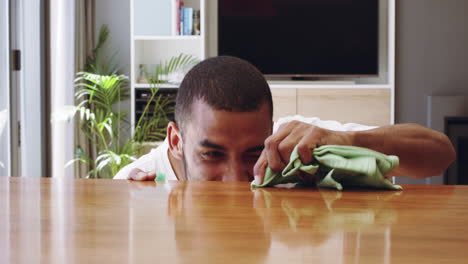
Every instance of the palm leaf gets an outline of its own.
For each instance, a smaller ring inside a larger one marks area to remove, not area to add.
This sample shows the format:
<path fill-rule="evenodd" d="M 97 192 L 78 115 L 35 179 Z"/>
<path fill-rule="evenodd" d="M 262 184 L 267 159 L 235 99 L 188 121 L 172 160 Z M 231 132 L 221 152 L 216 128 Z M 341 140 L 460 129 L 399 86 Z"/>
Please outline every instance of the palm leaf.
<path fill-rule="evenodd" d="M 161 80 L 161 76 L 165 76 L 182 68 L 189 65 L 193 65 L 199 62 L 199 60 L 195 57 L 191 55 L 183 54 L 173 57 L 167 61 L 156 65 L 155 70 L 153 75 L 150 79 L 150 83 L 156 84 L 166 82 Z"/>

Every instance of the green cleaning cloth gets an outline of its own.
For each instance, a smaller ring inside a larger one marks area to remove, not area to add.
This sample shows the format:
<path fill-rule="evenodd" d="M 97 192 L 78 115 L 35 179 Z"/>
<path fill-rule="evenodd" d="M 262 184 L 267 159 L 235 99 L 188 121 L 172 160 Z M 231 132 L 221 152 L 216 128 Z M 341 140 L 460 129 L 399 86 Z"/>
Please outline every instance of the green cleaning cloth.
<path fill-rule="evenodd" d="M 397 156 L 387 155 L 365 148 L 350 146 L 324 145 L 313 150 L 314 161 L 310 164 L 303 164 L 299 157 L 296 146 L 291 154 L 290 161 L 282 172 L 275 172 L 268 168 L 266 170 L 263 183 L 260 186 L 252 182 L 252 187 L 265 187 L 288 183 L 305 183 L 304 178 L 299 175 L 315 175 L 318 187 L 334 188 L 340 190 L 345 186 L 351 186 L 369 188 L 374 188 L 396 190 L 402 190 L 401 186 L 393 184 L 383 176 L 399 165 L 399 159 Z"/>

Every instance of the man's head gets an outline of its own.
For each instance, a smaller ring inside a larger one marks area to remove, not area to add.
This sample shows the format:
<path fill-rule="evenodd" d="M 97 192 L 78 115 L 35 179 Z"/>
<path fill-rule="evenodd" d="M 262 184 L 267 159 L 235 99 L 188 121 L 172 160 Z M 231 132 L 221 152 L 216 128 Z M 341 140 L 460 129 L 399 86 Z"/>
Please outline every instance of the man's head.
<path fill-rule="evenodd" d="M 195 66 L 185 77 L 178 91 L 175 116 L 177 124 L 171 123 L 168 128 L 168 133 L 171 155 L 177 159 L 183 162 L 187 179 L 236 181 L 243 180 L 252 180 L 253 167 L 261 152 L 264 141 L 272 132 L 272 99 L 269 87 L 263 75 L 251 64 L 238 58 L 222 56 L 208 59 Z"/>
<path fill-rule="evenodd" d="M 252 112 L 260 109 L 262 103 L 266 103 L 270 111 L 270 119 L 271 121 L 273 112 L 271 92 L 268 84 L 260 71 L 251 64 L 244 60 L 235 57 L 225 56 L 219 56 L 202 61 L 191 70 L 185 77 L 179 88 L 176 101 L 176 107 L 175 118 L 179 128 L 183 128 L 186 122 L 190 120 L 194 102 L 202 101 L 215 110 L 223 110 L 231 112 Z"/>

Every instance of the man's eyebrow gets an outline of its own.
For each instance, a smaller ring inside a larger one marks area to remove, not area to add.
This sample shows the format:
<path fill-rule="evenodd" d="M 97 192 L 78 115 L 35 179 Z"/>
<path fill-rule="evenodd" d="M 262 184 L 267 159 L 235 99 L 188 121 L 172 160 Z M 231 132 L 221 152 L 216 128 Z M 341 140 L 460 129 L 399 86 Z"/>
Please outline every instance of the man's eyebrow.
<path fill-rule="evenodd" d="M 264 145 L 260 145 L 258 146 L 257 146 L 250 148 L 245 151 L 246 153 L 259 152 L 263 150 L 264 149 Z"/>
<path fill-rule="evenodd" d="M 206 139 L 199 142 L 201 143 L 199 143 L 201 146 L 215 149 L 222 150 L 226 150 L 226 148 L 220 145 L 213 143 Z"/>

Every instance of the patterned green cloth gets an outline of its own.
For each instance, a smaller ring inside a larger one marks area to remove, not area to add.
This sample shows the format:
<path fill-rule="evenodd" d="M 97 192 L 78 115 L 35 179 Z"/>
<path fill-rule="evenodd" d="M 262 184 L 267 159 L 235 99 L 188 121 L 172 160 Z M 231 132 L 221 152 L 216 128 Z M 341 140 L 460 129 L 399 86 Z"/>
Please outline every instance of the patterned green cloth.
<path fill-rule="evenodd" d="M 306 175 L 315 175 L 318 187 L 334 188 L 339 190 L 343 190 L 343 186 L 349 186 L 397 190 L 402 190 L 401 186 L 393 184 L 383 176 L 399 165 L 399 160 L 398 156 L 386 155 L 369 149 L 352 146 L 324 145 L 313 150 L 314 161 L 310 164 L 303 164 L 299 157 L 296 147 L 291 154 L 290 161 L 282 172 L 275 172 L 268 168 L 266 170 L 264 180 L 262 184 L 258 185 L 252 182 L 252 187 L 265 187 L 288 183 L 305 183 L 300 174 Z"/>

